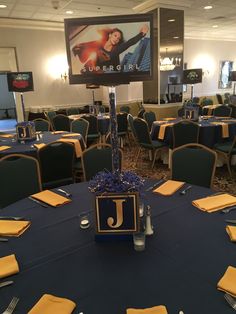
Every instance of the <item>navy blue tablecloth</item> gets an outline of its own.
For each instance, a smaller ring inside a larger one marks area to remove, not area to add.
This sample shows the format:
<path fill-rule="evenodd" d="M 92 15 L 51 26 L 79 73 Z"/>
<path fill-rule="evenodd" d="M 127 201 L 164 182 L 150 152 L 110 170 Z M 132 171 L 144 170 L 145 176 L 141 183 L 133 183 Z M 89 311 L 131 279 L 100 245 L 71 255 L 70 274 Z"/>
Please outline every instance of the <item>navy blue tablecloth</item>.
<path fill-rule="evenodd" d="M 225 229 L 225 215 L 219 212 L 209 214 L 201 211 L 191 205 L 192 200 L 214 193 L 209 189 L 194 186 L 186 195 L 182 196 L 177 192 L 172 196 L 166 197 L 147 192 L 142 195 L 143 201 L 151 206 L 152 212 L 152 221 L 155 233 L 146 239 L 146 250 L 142 252 L 135 252 L 132 241 L 100 242 L 95 242 L 93 225 L 94 217 L 90 214 L 92 225 L 90 229 L 84 230 L 79 228 L 79 213 L 94 209 L 94 197 L 88 192 L 86 182 L 63 187 L 72 194 L 72 203 L 56 208 L 50 207 L 44 208 L 27 199 L 18 202 L 2 210 L 1 215 L 22 215 L 31 221 L 31 226 L 25 233 L 18 238 L 10 238 L 8 243 L 0 243 L 0 257 L 14 253 L 19 263 L 20 273 L 7 278 L 15 281 L 13 285 L 0 289 L 0 313 L 4 310 L 14 295 L 20 298 L 15 314 L 26 314 L 43 294 L 47 293 L 73 300 L 77 305 L 76 314 L 81 311 L 86 314 L 125 314 L 128 307 L 144 308 L 162 304 L 166 305 L 169 314 L 175 314 L 182 309 L 185 313 L 198 314 L 231 314 L 232 310 L 225 301 L 222 293 L 216 289 L 217 283 L 229 265 L 236 267 L 236 245 L 230 241 Z M 236 218 L 236 213 L 232 212 L 226 218 Z M 147 181 L 144 190 L 153 182 Z"/>
<path fill-rule="evenodd" d="M 222 127 L 219 125 L 211 124 L 211 122 L 218 122 L 222 121 L 220 119 L 210 118 L 210 119 L 199 122 L 200 129 L 199 136 L 199 143 L 211 148 L 218 142 L 222 141 L 223 140 L 233 140 L 233 139 L 236 134 L 236 121 L 231 121 L 227 122 L 229 126 L 229 138 L 222 139 Z M 173 146 L 173 137 L 172 128 L 171 126 L 167 126 L 165 130 L 164 142 L 168 144 L 171 149 Z M 160 128 L 160 123 L 159 125 L 154 123 L 151 132 L 151 136 L 152 140 L 154 140 L 158 139 L 159 130 Z M 175 123 L 180 121 L 179 117 L 178 119 L 171 121 L 169 121 Z M 228 119 L 222 119 L 226 121 Z"/>
<path fill-rule="evenodd" d="M 4 150 L 0 152 L 0 157 L 3 156 L 10 154 L 14 154 L 18 153 L 21 154 L 26 154 L 35 157 L 37 157 L 37 148 L 34 147 L 34 144 L 38 144 L 42 143 L 47 144 L 56 141 L 61 138 L 63 134 L 67 134 L 70 132 L 65 132 L 58 134 L 53 134 L 53 132 L 42 132 L 38 137 L 37 135 L 37 139 L 32 141 L 27 141 L 21 142 L 14 140 L 14 141 L 10 139 L 1 139 L 0 143 L 0 147 L 3 146 L 11 146 L 11 148 Z M 85 147 L 84 146 L 84 142 L 81 135 L 79 133 L 78 136 L 74 136 L 73 138 L 77 138 L 80 140 L 82 151 Z"/>

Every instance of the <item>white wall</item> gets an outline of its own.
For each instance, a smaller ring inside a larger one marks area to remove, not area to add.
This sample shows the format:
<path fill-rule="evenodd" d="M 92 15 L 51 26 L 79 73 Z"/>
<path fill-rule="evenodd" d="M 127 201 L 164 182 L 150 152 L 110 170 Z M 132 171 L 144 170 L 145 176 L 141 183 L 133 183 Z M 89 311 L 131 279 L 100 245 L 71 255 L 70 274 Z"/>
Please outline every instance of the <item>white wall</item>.
<path fill-rule="evenodd" d="M 236 42 L 206 40 L 205 40 L 185 39 L 184 44 L 184 62 L 187 62 L 187 69 L 196 68 L 202 68 L 204 72 L 203 79 L 203 83 L 194 85 L 194 96 L 210 95 L 214 95 L 217 93 L 223 94 L 226 92 L 232 93 L 233 88 L 233 84 L 231 89 L 218 89 L 218 85 L 220 68 L 220 61 L 229 60 L 234 62 L 234 68 L 236 71 Z M 190 92 L 190 86 L 188 86 L 188 95 Z"/>

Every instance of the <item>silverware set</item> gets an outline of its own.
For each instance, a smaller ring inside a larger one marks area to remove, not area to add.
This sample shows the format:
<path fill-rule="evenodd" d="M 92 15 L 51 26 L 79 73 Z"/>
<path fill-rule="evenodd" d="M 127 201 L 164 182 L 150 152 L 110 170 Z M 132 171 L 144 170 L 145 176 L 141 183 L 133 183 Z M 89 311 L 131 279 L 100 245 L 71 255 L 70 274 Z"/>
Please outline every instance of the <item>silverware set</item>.
<path fill-rule="evenodd" d="M 10 285 L 14 283 L 13 281 L 7 281 L 3 282 L 0 282 L 0 288 Z"/>
<path fill-rule="evenodd" d="M 232 296 L 227 293 L 224 295 L 224 297 L 225 299 L 231 307 L 235 310 L 236 310 L 236 299 L 232 297 Z"/>
<path fill-rule="evenodd" d="M 221 212 L 225 213 L 229 213 L 231 211 L 236 209 L 236 206 L 232 206 L 227 208 L 226 208 L 221 211 Z"/>
<path fill-rule="evenodd" d="M 0 216 L 0 220 L 13 220 L 17 221 L 24 220 L 24 217 L 23 216 L 19 217 L 21 216 Z"/>
<path fill-rule="evenodd" d="M 161 179 L 155 183 L 144 191 L 147 192 L 152 190 L 158 186 L 158 185 L 164 181 L 164 179 Z"/>
<path fill-rule="evenodd" d="M 72 194 L 62 189 L 58 188 L 57 191 L 63 194 L 67 197 L 71 197 L 72 195 Z"/>
<path fill-rule="evenodd" d="M 18 302 L 19 302 L 19 298 L 15 297 L 13 297 L 10 303 L 6 309 L 2 314 L 12 314 Z"/>
<path fill-rule="evenodd" d="M 30 196 L 27 198 L 38 204 L 42 206 L 43 207 L 48 208 L 48 205 L 45 203 L 34 198 Z"/>
<path fill-rule="evenodd" d="M 190 184 L 189 186 L 184 189 L 185 190 L 180 191 L 180 195 L 184 195 L 188 192 L 187 191 L 191 189 L 192 187 Z"/>

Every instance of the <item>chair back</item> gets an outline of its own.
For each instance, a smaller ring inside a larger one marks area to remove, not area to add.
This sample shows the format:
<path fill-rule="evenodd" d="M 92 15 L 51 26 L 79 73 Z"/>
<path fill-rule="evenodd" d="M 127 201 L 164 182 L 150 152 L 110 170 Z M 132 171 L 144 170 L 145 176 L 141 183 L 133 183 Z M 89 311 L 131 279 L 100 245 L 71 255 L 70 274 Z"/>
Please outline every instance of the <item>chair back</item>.
<path fill-rule="evenodd" d="M 130 107 L 125 105 L 120 107 L 120 112 L 126 112 L 128 115 L 130 112 Z"/>
<path fill-rule="evenodd" d="M 140 109 L 137 116 L 138 118 L 142 118 L 143 120 L 143 114 L 144 116 L 145 109 Z"/>
<path fill-rule="evenodd" d="M 185 108 L 183 107 L 179 109 L 178 110 L 178 114 L 177 112 L 178 116 L 179 117 L 184 117 L 185 112 Z"/>
<path fill-rule="evenodd" d="M 69 120 L 68 116 L 62 114 L 58 114 L 52 119 L 54 128 L 55 131 L 68 131 L 69 133 L 70 129 L 70 118 Z"/>
<path fill-rule="evenodd" d="M 200 144 L 191 143 L 179 147 L 173 150 L 171 158 L 171 177 L 173 180 L 182 181 L 193 184 L 205 187 L 212 187 L 213 179 L 215 173 L 217 154 L 212 150 L 205 146 Z"/>
<path fill-rule="evenodd" d="M 199 135 L 199 125 L 196 123 L 189 120 L 183 120 L 177 123 L 172 126 L 173 138 L 173 148 L 175 148 L 181 146 L 185 144 L 192 143 L 198 143 Z"/>
<path fill-rule="evenodd" d="M 201 106 L 205 107 L 203 106 L 213 105 L 213 100 L 209 98 L 204 98 L 201 103 Z"/>
<path fill-rule="evenodd" d="M 56 115 L 56 112 L 54 111 L 49 111 L 45 112 L 46 117 L 47 117 L 49 122 L 51 123 L 51 124 L 53 128 L 53 119 Z"/>
<path fill-rule="evenodd" d="M 140 118 L 136 118 L 133 120 L 133 124 L 138 143 L 142 146 L 142 145 L 146 146 L 147 145 L 151 145 L 152 147 L 152 143 L 149 131 L 148 126 L 146 121 Z"/>
<path fill-rule="evenodd" d="M 91 180 L 98 172 L 103 171 L 108 171 L 112 172 L 113 170 L 112 155 L 112 149 L 111 145 L 107 144 L 96 144 L 98 145 L 93 145 L 89 148 L 88 149 L 83 151 L 82 158 L 81 157 L 84 177 L 84 180 L 87 181 Z M 122 168 L 122 152 L 119 148 L 119 153 L 120 171 Z"/>
<path fill-rule="evenodd" d="M 70 115 L 75 115 L 79 114 L 79 109 L 74 107 L 70 107 L 72 108 L 68 108 L 66 111 L 68 117 Z"/>
<path fill-rule="evenodd" d="M 126 112 L 122 112 L 117 114 L 117 128 L 118 134 L 121 133 L 126 133 L 128 130 L 128 122 L 127 118 L 128 114 Z"/>
<path fill-rule="evenodd" d="M 32 121 L 35 123 L 35 130 L 38 131 L 49 131 L 50 129 L 50 125 L 49 121 L 48 121 L 44 119 L 39 118 Z"/>
<path fill-rule="evenodd" d="M 19 200 L 29 196 L 42 190 L 40 175 L 39 164 L 36 158 L 20 154 L 10 154 L 0 159 L 0 207 L 2 208 L 6 206 Z"/>
<path fill-rule="evenodd" d="M 134 139 L 138 138 L 137 137 L 135 129 L 133 124 L 134 118 L 131 114 L 128 114 L 127 118 L 128 122 L 128 124 L 133 135 Z"/>
<path fill-rule="evenodd" d="M 88 136 L 89 135 L 94 134 L 98 134 L 98 121 L 96 116 L 91 114 L 87 114 L 89 115 L 83 115 L 82 118 L 89 122 Z"/>
<path fill-rule="evenodd" d="M 217 100 L 219 104 L 223 104 L 223 99 L 221 94 L 216 94 Z"/>
<path fill-rule="evenodd" d="M 56 141 L 57 142 L 52 142 L 46 145 L 38 150 L 38 157 L 40 165 L 41 173 L 41 178 L 43 187 L 48 189 L 56 187 L 63 185 L 70 184 L 74 182 L 73 169 L 75 150 L 74 152 L 74 147 L 72 144 L 64 142 Z"/>
<path fill-rule="evenodd" d="M 85 142 L 86 144 L 87 142 L 87 138 L 89 126 L 89 122 L 86 120 L 82 118 L 78 119 L 77 119 L 73 121 L 72 120 L 71 127 L 71 132 L 78 133 L 80 133 L 82 135 Z"/>
<path fill-rule="evenodd" d="M 154 112 L 150 111 L 148 112 L 144 112 L 143 117 L 146 122 L 147 122 L 149 129 L 149 131 L 151 131 L 152 125 L 155 120 L 156 122 L 156 116 Z"/>
<path fill-rule="evenodd" d="M 220 106 L 219 106 L 214 109 L 214 116 L 223 117 L 230 117 L 232 112 L 232 108 L 228 106 L 224 105 Z"/>

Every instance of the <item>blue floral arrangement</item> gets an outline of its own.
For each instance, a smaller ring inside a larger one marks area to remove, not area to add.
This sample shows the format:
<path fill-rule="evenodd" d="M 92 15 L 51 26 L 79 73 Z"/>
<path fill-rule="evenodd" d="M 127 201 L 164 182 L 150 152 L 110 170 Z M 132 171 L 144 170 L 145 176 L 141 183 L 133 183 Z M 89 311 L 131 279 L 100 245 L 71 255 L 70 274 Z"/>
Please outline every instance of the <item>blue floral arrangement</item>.
<path fill-rule="evenodd" d="M 141 188 L 144 184 L 144 180 L 135 173 L 130 171 L 126 171 L 118 172 L 120 171 L 113 172 L 109 172 L 103 171 L 98 173 L 97 173 L 93 179 L 89 182 L 89 191 L 95 193 L 99 194 L 104 193 L 119 193 L 136 192 L 134 191 L 139 192 Z"/>

